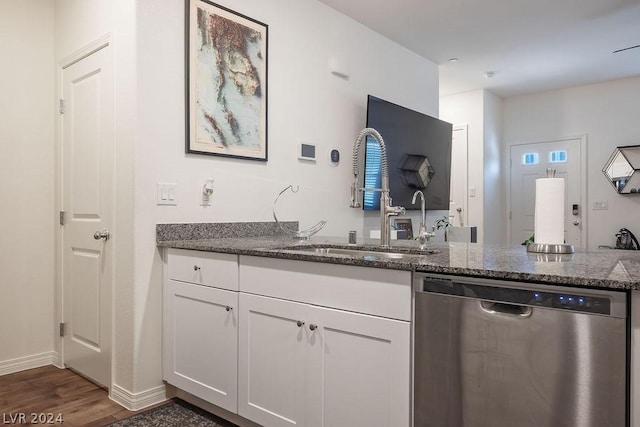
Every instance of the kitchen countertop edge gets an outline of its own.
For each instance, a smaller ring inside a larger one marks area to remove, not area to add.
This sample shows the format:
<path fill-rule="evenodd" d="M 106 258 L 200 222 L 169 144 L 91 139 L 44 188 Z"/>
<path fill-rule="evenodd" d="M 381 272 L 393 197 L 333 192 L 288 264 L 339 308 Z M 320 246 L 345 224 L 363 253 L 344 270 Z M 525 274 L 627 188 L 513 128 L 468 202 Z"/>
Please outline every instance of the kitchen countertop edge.
<path fill-rule="evenodd" d="M 495 257 L 512 256 L 527 268 L 493 268 L 451 265 L 452 249 L 448 244 L 436 244 L 429 247 L 436 253 L 432 254 L 421 254 L 413 242 L 399 242 L 397 248 L 418 253 L 407 255 L 406 259 L 383 259 L 367 260 L 353 257 L 295 251 L 298 248 L 317 245 L 343 247 L 347 246 L 342 238 L 323 238 L 310 242 L 303 242 L 282 236 L 269 236 L 252 238 L 222 238 L 195 240 L 157 240 L 157 246 L 162 247 L 284 259 L 368 267 L 486 278 L 504 280 L 542 283 L 560 286 L 602 288 L 618 290 L 640 290 L 640 276 L 622 279 L 594 276 L 602 273 L 601 269 L 593 269 L 592 274 L 566 274 L 550 272 L 525 271 L 532 266 L 529 258 L 523 257 L 524 247 L 490 247 Z M 627 252 L 626 257 L 631 259 L 634 268 L 640 265 L 640 254 L 629 254 L 630 251 L 619 251 L 599 252 L 583 252 L 578 255 L 582 264 L 590 264 L 602 259 L 607 254 L 612 260 L 610 264 L 616 260 L 611 253 Z M 364 241 L 350 247 L 362 249 L 375 248 L 374 241 Z M 482 245 L 469 244 L 470 250 L 481 251 Z M 550 263 L 546 266 L 553 267 L 560 264 Z M 609 275 L 613 274 L 613 267 L 609 267 L 612 271 Z"/>

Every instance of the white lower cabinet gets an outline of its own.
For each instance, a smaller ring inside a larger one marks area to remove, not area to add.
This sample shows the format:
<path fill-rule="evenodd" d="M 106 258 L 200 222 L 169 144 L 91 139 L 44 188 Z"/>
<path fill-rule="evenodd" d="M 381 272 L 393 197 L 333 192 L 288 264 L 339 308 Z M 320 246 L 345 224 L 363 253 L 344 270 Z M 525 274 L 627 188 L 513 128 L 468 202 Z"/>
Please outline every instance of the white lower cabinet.
<path fill-rule="evenodd" d="M 267 427 L 287 426 L 332 427 L 382 426 L 397 427 L 410 425 L 410 322 L 326 308 L 275 298 L 247 294 L 240 292 L 239 367 L 238 414 Z"/>
<path fill-rule="evenodd" d="M 238 292 L 171 280 L 166 280 L 164 294 L 164 344 L 163 377 L 169 383 L 185 391 L 232 412 L 237 413 L 237 380 Z"/>
<path fill-rule="evenodd" d="M 165 252 L 164 307 L 163 377 L 167 382 L 188 393 L 266 427 L 294 426 L 299 427 L 410 427 L 410 352 L 411 272 L 309 262 L 172 249 Z"/>

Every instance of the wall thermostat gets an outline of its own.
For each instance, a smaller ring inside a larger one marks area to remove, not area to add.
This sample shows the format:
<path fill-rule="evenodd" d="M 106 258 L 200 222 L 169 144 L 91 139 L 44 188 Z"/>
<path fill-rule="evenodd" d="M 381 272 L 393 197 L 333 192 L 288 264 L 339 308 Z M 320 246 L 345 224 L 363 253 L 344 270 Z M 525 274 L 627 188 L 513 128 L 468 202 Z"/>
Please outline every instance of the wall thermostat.
<path fill-rule="evenodd" d="M 315 145 L 303 143 L 299 144 L 298 157 L 301 160 L 312 161 L 316 161 L 316 149 Z"/>
<path fill-rule="evenodd" d="M 331 149 L 329 153 L 329 158 L 331 167 L 332 166 L 338 166 L 340 159 L 340 153 L 338 149 Z"/>

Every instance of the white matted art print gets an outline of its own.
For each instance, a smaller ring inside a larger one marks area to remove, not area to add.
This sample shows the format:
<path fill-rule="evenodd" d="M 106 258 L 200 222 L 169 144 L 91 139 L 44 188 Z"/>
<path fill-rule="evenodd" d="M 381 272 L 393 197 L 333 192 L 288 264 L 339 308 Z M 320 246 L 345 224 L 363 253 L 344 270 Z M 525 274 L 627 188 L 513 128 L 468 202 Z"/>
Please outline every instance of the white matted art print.
<path fill-rule="evenodd" d="M 263 161 L 267 161 L 267 65 L 268 25 L 211 2 L 203 0 L 186 0 L 187 51 L 186 66 L 187 83 L 186 88 L 186 152 L 191 153 L 224 156 Z"/>

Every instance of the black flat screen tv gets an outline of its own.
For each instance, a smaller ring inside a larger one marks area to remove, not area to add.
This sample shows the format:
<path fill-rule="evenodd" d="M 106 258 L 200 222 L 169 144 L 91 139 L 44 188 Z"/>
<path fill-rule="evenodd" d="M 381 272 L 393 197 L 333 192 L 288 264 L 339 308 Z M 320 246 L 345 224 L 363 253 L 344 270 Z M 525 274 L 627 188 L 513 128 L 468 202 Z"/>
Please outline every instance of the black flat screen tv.
<path fill-rule="evenodd" d="M 452 141 L 452 124 L 369 95 L 367 105 L 367 119 L 366 126 L 375 129 L 381 134 L 386 146 L 388 162 L 390 195 L 394 206 L 402 206 L 408 209 L 420 209 L 419 197 L 414 206 L 411 203 L 414 192 L 419 189 L 425 194 L 426 210 L 448 210 L 450 201 L 451 151 Z M 367 136 L 365 154 L 364 183 L 366 188 L 381 188 L 380 152 L 379 146 L 371 136 Z M 380 192 L 365 191 L 363 197 L 363 210 L 378 210 L 380 206 Z"/>

